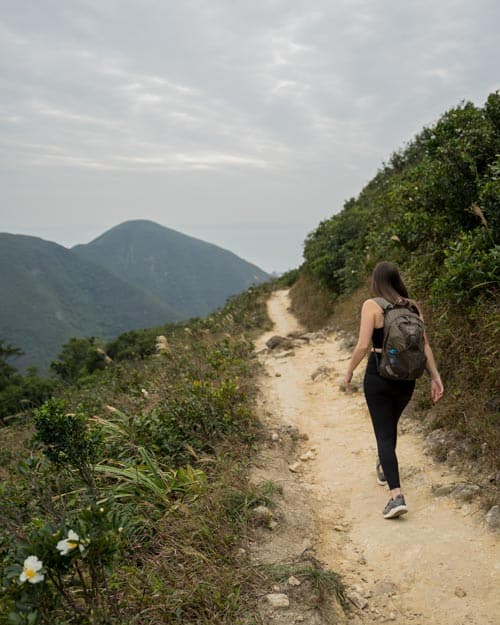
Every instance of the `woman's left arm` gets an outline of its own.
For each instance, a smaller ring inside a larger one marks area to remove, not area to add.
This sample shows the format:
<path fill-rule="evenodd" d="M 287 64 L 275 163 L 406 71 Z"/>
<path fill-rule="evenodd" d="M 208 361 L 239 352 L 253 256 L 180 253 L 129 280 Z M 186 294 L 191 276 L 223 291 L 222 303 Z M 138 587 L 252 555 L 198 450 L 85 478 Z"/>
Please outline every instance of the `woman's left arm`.
<path fill-rule="evenodd" d="M 431 394 L 432 400 L 436 403 L 441 399 L 444 393 L 444 388 L 429 341 L 427 334 L 424 329 L 424 340 L 425 342 L 424 349 L 427 361 L 426 362 L 426 369 L 431 379 Z M 418 304 L 417 307 L 423 322 L 424 320 L 422 312 Z"/>

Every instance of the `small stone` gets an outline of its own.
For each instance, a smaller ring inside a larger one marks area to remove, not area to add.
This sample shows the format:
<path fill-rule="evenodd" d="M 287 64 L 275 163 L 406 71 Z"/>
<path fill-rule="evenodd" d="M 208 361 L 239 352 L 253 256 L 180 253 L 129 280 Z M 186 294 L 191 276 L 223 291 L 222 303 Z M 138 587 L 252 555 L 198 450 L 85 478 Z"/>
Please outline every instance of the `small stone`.
<path fill-rule="evenodd" d="M 377 595 L 392 595 L 396 594 L 399 590 L 398 585 L 391 581 L 386 579 L 377 582 L 374 586 L 374 593 Z"/>
<path fill-rule="evenodd" d="M 344 526 L 340 525 L 335 525 L 334 528 L 335 531 L 342 532 L 346 531 L 346 528 Z"/>
<path fill-rule="evenodd" d="M 273 591 L 279 593 L 281 592 L 281 588 L 280 585 L 276 584 L 274 585 L 273 586 Z"/>
<path fill-rule="evenodd" d="M 446 459 L 447 461 L 452 467 L 456 465 L 459 460 L 459 452 L 455 449 L 451 449 L 447 454 Z"/>
<path fill-rule="evenodd" d="M 266 342 L 266 346 L 270 349 L 275 349 L 276 347 L 288 342 L 289 344 L 289 340 L 284 337 L 277 335 L 276 335 L 267 340 Z"/>
<path fill-rule="evenodd" d="M 487 513 L 485 518 L 490 528 L 495 529 L 500 529 L 500 505 L 496 505 L 491 507 Z"/>
<path fill-rule="evenodd" d="M 289 599 L 287 595 L 282 593 L 269 593 L 265 598 L 272 608 L 277 609 L 284 609 L 288 608 L 290 604 Z"/>
<path fill-rule="evenodd" d="M 267 525 L 270 530 L 275 530 L 278 526 L 278 522 L 274 520 L 270 520 Z"/>
<path fill-rule="evenodd" d="M 278 372 L 276 372 L 275 375 L 275 377 L 281 377 L 282 374 Z"/>
<path fill-rule="evenodd" d="M 358 560 L 358 563 L 362 565 L 366 565 L 367 563 L 366 559 L 364 557 L 360 557 Z"/>
<path fill-rule="evenodd" d="M 301 581 L 299 579 L 292 575 L 293 576 L 290 576 L 288 580 L 288 584 L 292 586 L 299 586 L 301 585 Z"/>
<path fill-rule="evenodd" d="M 362 610 L 363 609 L 364 609 L 368 606 L 368 602 L 366 599 L 356 592 L 352 590 L 351 590 L 346 593 L 347 598 L 357 607 Z"/>
<path fill-rule="evenodd" d="M 452 496 L 463 501 L 471 501 L 481 490 L 479 486 L 475 484 L 464 483 L 457 486 L 453 491 Z"/>
<path fill-rule="evenodd" d="M 265 506 L 261 505 L 251 510 L 250 514 L 253 519 L 262 523 L 269 523 L 272 518 L 272 513 L 270 509 Z"/>
<path fill-rule="evenodd" d="M 457 486 L 456 483 L 445 484 L 441 484 L 433 484 L 431 488 L 432 494 L 437 497 L 445 496 L 449 495 L 454 491 Z"/>
<path fill-rule="evenodd" d="M 309 341 L 314 340 L 317 338 L 317 333 L 315 332 L 310 332 L 299 335 L 301 336 L 299 337 L 309 342 Z"/>
<path fill-rule="evenodd" d="M 442 428 L 439 428 L 429 433 L 426 439 L 426 451 L 430 453 L 439 461 L 444 461 L 446 458 L 451 444 L 452 436 Z"/>
<path fill-rule="evenodd" d="M 281 353 L 276 354 L 275 357 L 277 359 L 281 359 L 292 356 L 295 356 L 295 352 L 293 350 L 289 350 Z"/>
<path fill-rule="evenodd" d="M 467 593 L 466 592 L 463 588 L 457 586 L 454 593 L 457 597 L 461 598 L 465 597 Z"/>
<path fill-rule="evenodd" d="M 288 469 L 292 472 L 297 473 L 299 470 L 301 466 L 302 465 L 298 462 L 296 462 L 288 466 Z"/>
<path fill-rule="evenodd" d="M 241 558 L 245 556 L 246 554 L 246 550 L 243 548 L 239 548 L 236 553 L 236 556 L 239 558 Z"/>
<path fill-rule="evenodd" d="M 300 458 L 301 461 L 306 461 L 310 460 L 315 459 L 315 455 L 314 451 L 310 450 L 308 450 L 308 451 L 301 455 Z"/>
<path fill-rule="evenodd" d="M 279 441 L 279 434 L 275 432 L 273 432 L 271 436 L 271 440 L 274 441 Z"/>
<path fill-rule="evenodd" d="M 396 619 L 396 614 L 394 612 L 390 612 L 388 616 L 388 620 L 391 621 L 397 620 Z"/>
<path fill-rule="evenodd" d="M 323 380 L 329 377 L 330 373 L 332 370 L 332 368 L 324 366 L 320 366 L 311 374 L 311 378 L 314 382 L 317 378 L 319 380 Z"/>

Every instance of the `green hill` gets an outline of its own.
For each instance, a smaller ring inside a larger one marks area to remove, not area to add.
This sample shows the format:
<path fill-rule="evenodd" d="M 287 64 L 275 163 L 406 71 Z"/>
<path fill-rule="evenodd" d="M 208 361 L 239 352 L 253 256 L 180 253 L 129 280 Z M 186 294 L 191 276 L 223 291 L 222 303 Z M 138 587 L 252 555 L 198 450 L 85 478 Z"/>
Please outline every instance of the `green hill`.
<path fill-rule="evenodd" d="M 223 305 L 228 297 L 243 291 L 249 286 L 266 280 L 269 276 L 257 267 L 241 259 L 231 252 L 148 221 L 131 221 L 117 226 L 86 245 L 81 245 L 69 250 L 57 244 L 33 237 L 0 233 L 0 295 L 2 302 L 0 313 L 0 339 L 23 350 L 25 354 L 14 362 L 21 370 L 33 364 L 46 371 L 50 362 L 57 356 L 63 344 L 71 337 L 97 336 L 108 340 L 126 331 L 204 315 Z"/>
<path fill-rule="evenodd" d="M 79 257 L 102 266 L 114 275 L 146 293 L 151 294 L 165 305 L 173 307 L 184 318 L 204 315 L 223 305 L 228 297 L 245 290 L 248 286 L 267 280 L 270 276 L 254 265 L 247 262 L 227 250 L 146 220 L 123 222 L 88 244 L 75 246 L 73 250 Z"/>
<path fill-rule="evenodd" d="M 24 351 L 25 355 L 16 359 L 15 364 L 22 368 L 34 364 L 45 370 L 50 362 L 58 353 L 62 344 L 71 337 L 98 336 L 109 338 L 132 328 L 145 327 L 180 319 L 179 313 L 94 264 L 87 261 L 62 246 L 35 237 L 6 234 L 0 234 L 0 297 L 2 304 L 0 311 L 0 338 Z"/>

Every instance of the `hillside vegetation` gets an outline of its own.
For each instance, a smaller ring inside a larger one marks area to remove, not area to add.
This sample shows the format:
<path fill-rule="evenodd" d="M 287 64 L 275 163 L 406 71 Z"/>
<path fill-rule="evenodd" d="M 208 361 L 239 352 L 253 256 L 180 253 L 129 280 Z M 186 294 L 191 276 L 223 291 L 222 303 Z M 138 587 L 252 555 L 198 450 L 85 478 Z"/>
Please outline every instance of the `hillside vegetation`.
<path fill-rule="evenodd" d="M 157 340 L 153 333 L 129 333 L 120 343 L 115 362 L 75 379 L 73 385 L 56 389 L 56 395 L 31 415 L 20 416 L 2 429 L 0 480 L 0 624 L 145 624 L 172 623 L 223 624 L 254 623 L 256 595 L 254 587 L 267 577 L 238 553 L 252 507 L 262 504 L 272 505 L 273 484 L 249 487 L 246 472 L 260 428 L 253 412 L 256 363 L 251 338 L 269 325 L 264 305 L 271 287 L 268 283 L 229 301 L 225 308 L 204 319 L 163 327 L 164 335 Z"/>
<path fill-rule="evenodd" d="M 401 150 L 393 154 L 356 198 L 349 199 L 341 212 L 322 222 L 306 239 L 304 253 L 305 261 L 293 291 L 294 308 L 302 320 L 313 327 L 332 319 L 352 331 L 357 330 L 361 300 L 370 296 L 367 279 L 377 261 L 389 260 L 398 264 L 411 293 L 423 306 L 432 343 L 446 389 L 445 399 L 428 414 L 427 423 L 430 428 L 444 427 L 448 431 L 442 451 L 443 459 L 453 447 L 468 457 L 498 471 L 500 435 L 500 392 L 498 370 L 500 333 L 500 94 L 491 93 L 482 109 L 467 102 L 445 113 L 433 126 L 425 128 Z M 430 408 L 425 384 L 425 394 L 420 394 L 420 406 Z"/>

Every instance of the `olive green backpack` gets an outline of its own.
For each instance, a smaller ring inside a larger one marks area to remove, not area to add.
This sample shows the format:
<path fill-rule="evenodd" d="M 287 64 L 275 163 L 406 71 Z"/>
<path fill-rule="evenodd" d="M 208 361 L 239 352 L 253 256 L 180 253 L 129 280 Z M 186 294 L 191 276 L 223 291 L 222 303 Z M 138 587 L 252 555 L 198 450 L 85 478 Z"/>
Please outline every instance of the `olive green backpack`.
<path fill-rule="evenodd" d="M 385 378 L 395 380 L 415 380 L 423 374 L 426 364 L 424 329 L 424 324 L 415 308 L 406 305 L 392 304 L 384 298 L 373 299 L 382 307 L 384 316 L 384 334 L 382 350 L 381 354 L 376 353 L 378 374 Z"/>

